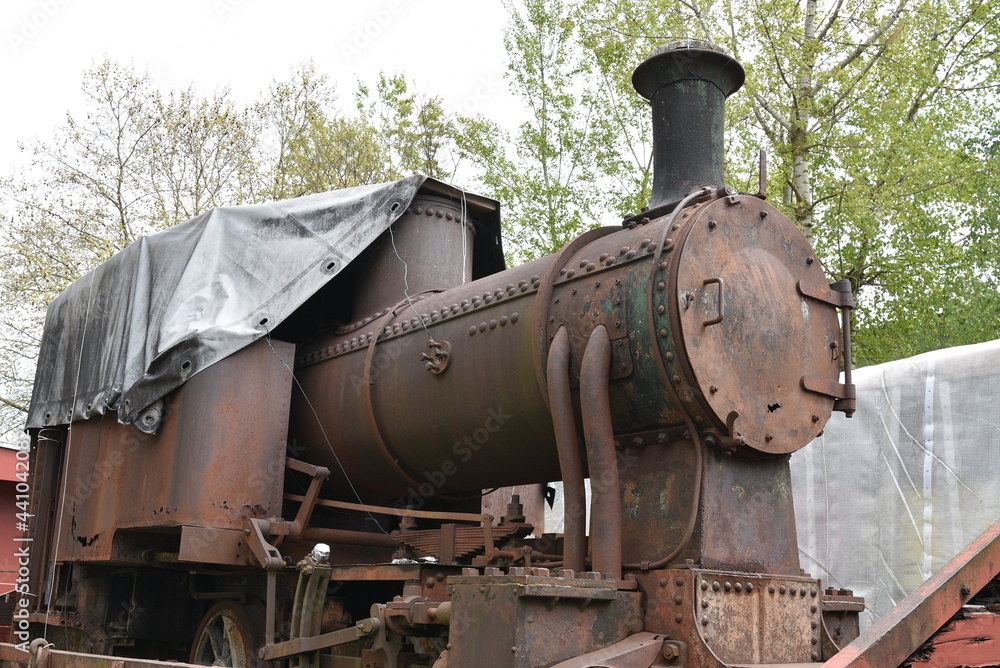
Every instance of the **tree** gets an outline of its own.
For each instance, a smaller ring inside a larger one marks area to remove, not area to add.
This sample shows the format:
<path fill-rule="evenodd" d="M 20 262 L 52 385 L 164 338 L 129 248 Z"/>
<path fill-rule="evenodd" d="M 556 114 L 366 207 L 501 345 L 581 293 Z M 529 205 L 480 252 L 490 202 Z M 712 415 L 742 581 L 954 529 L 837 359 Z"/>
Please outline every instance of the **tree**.
<path fill-rule="evenodd" d="M 870 0 L 682 0 L 622 0 L 566 4 L 560 0 L 527 2 L 527 16 L 512 18 L 512 36 L 552 35 L 556 25 L 562 40 L 554 58 L 542 38 L 511 40 L 513 86 L 534 111 L 533 129 L 544 129 L 548 101 L 570 98 L 560 117 L 587 118 L 588 137 L 601 137 L 586 147 L 597 170 L 591 175 L 591 193 L 618 215 L 630 215 L 649 197 L 648 107 L 631 89 L 631 71 L 655 46 L 680 37 L 704 38 L 726 47 L 747 69 L 746 89 L 732 98 L 728 107 L 729 181 L 744 188 L 754 181 L 756 147 L 768 146 L 773 157 L 769 191 L 784 194 L 778 204 L 812 240 L 834 278 L 849 277 L 859 298 L 856 350 L 861 363 L 882 361 L 936 347 L 942 340 L 912 335 L 955 303 L 982 310 L 990 307 L 997 260 L 971 251 L 972 236 L 964 231 L 985 213 L 976 196 L 977 183 L 997 181 L 996 156 L 973 148 L 981 127 L 995 125 L 990 93 L 997 89 L 998 15 L 994 6 L 979 0 L 898 0 L 890 5 Z M 542 180 L 563 197 L 570 193 L 569 183 L 544 178 L 548 163 L 539 158 L 525 171 L 525 162 L 506 155 L 491 162 L 493 182 Z M 943 339 L 950 345 L 998 336 L 988 319 L 972 330 L 954 330 Z M 548 132 L 525 135 L 528 154 L 547 159 Z M 564 72 L 583 72 L 582 79 L 552 79 L 536 63 L 557 63 Z M 551 191 L 531 195 L 551 202 Z M 602 216 L 589 209 L 591 225 Z"/>
<path fill-rule="evenodd" d="M 595 126 L 595 110 L 599 99 L 590 78 L 594 72 L 577 45 L 583 37 L 569 5 L 558 0 L 526 0 L 523 10 L 511 1 L 505 2 L 512 21 L 505 32 L 505 43 L 511 56 L 507 77 L 514 92 L 525 101 L 530 118 L 511 134 L 482 117 L 462 119 L 460 141 L 464 154 L 481 169 L 480 179 L 489 194 L 504 203 L 505 230 L 510 240 L 507 251 L 513 261 L 522 261 L 554 252 L 602 215 L 601 192 L 595 185 L 598 178 L 594 156 L 605 157 L 602 150 L 602 129 Z"/>

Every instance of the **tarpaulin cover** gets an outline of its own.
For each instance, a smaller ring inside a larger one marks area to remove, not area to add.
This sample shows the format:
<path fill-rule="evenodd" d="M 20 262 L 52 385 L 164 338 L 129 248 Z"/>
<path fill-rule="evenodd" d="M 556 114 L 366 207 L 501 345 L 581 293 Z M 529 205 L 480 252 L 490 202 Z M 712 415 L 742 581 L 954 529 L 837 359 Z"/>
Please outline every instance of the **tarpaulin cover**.
<path fill-rule="evenodd" d="M 346 266 L 402 214 L 427 178 L 417 175 L 393 183 L 358 187 L 271 203 L 215 209 L 162 232 L 142 238 L 67 288 L 48 308 L 27 424 L 28 428 L 67 423 L 117 408 L 119 422 L 155 430 L 157 419 L 137 421 L 138 415 L 194 374 L 268 333 Z"/>
<path fill-rule="evenodd" d="M 852 420 L 836 412 L 820 438 L 791 456 L 793 487 L 802 568 L 829 586 L 848 588 L 865 597 L 867 609 L 862 615 L 862 627 L 867 628 L 1000 518 L 1000 495 L 997 491 L 1000 469 L 1000 340 L 975 345 L 945 349 L 902 360 L 855 370 L 853 381 L 857 385 L 858 409 Z"/>

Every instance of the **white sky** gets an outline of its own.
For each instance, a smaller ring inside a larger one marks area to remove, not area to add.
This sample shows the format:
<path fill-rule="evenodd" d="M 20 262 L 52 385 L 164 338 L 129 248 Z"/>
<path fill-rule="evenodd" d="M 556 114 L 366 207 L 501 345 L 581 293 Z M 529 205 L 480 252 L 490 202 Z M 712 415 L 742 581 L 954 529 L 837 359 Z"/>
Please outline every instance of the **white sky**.
<path fill-rule="evenodd" d="M 68 111 L 81 116 L 84 110 L 81 83 L 83 70 L 106 57 L 147 71 L 163 90 L 193 82 L 205 93 L 228 85 L 239 103 L 255 101 L 271 79 L 287 77 L 293 67 L 312 58 L 318 71 L 331 77 L 344 104 L 350 103 L 357 79 L 373 84 L 380 71 L 405 73 L 423 94 L 443 96 L 449 109 L 480 112 L 505 125 L 515 125 L 523 111 L 506 91 L 503 37 L 506 15 L 500 0 L 356 0 L 350 2 L 310 0 L 173 0 L 0 0 L 0 72 L 4 101 L 0 108 L 0 177 L 25 160 L 16 144 L 35 138 L 49 139 Z"/>

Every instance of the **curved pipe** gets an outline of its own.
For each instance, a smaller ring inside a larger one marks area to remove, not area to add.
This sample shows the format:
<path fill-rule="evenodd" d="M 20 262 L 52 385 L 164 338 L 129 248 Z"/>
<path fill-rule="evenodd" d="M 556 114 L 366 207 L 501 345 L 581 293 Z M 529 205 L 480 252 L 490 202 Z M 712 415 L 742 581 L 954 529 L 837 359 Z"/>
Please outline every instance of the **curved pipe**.
<path fill-rule="evenodd" d="M 570 351 L 569 336 L 565 327 L 560 327 L 554 337 L 548 353 L 546 376 L 549 401 L 552 414 L 564 494 L 564 540 L 563 559 L 564 567 L 576 571 L 584 571 L 586 555 L 586 500 L 583 469 L 569 383 L 569 365 Z"/>
<path fill-rule="evenodd" d="M 580 381 L 580 399 L 589 470 L 591 478 L 591 505 L 590 532 L 592 544 L 592 569 L 605 574 L 610 573 L 615 580 L 621 580 L 621 552 L 622 546 L 620 486 L 609 399 L 609 389 L 611 354 L 610 340 L 606 328 L 600 324 L 591 334 L 583 356 Z"/>

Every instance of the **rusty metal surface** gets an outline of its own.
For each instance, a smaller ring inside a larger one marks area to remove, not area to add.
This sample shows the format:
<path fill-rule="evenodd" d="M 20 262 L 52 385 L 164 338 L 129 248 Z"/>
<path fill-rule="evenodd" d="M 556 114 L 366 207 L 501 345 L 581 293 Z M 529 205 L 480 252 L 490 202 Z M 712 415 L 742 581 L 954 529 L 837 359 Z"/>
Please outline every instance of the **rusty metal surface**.
<path fill-rule="evenodd" d="M 471 214 L 462 211 L 461 202 L 418 192 L 402 216 L 352 263 L 356 292 L 353 313 L 355 321 L 361 321 L 395 305 L 407 290 L 412 295 L 428 290 L 449 288 L 460 285 L 472 278 L 474 226 Z"/>
<path fill-rule="evenodd" d="M 449 587 L 452 591 L 452 613 L 449 638 L 448 668 L 478 668 L 482 666 L 518 668 L 551 664 L 610 645 L 641 630 L 640 595 L 636 592 L 617 591 L 613 581 L 571 579 L 536 576 L 502 576 L 460 576 L 449 579 Z"/>
<path fill-rule="evenodd" d="M 954 620 L 932 638 L 930 646 L 918 650 L 918 658 L 910 664 L 914 668 L 950 668 L 956 666 L 975 668 L 990 668 L 1000 665 L 1000 614 L 990 611 L 978 611 L 965 614 L 960 618 Z"/>
<path fill-rule="evenodd" d="M 284 363 L 294 358 L 291 344 L 259 341 L 195 376 L 171 397 L 160 432 L 152 436 L 110 419 L 95 418 L 72 426 L 69 437 L 65 507 L 56 513 L 61 520 L 57 560 L 109 560 L 112 556 L 115 533 L 123 529 L 192 525 L 242 530 L 243 518 L 280 514 L 291 378 Z"/>
<path fill-rule="evenodd" d="M 591 509 L 590 522 L 591 556 L 594 571 L 612 575 L 615 580 L 621 580 L 622 564 L 622 522 L 618 465 L 607 385 L 611 356 L 611 348 L 607 329 L 602 325 L 595 328 L 591 334 L 584 355 L 581 373 L 580 402 L 588 465 L 591 475 Z"/>
<path fill-rule="evenodd" d="M 208 564 L 247 565 L 249 556 L 249 546 L 246 534 L 241 530 L 194 526 L 183 526 L 181 530 L 180 548 L 178 556 L 179 561 L 199 562 Z"/>
<path fill-rule="evenodd" d="M 675 258 L 667 291 L 682 353 L 690 365 L 682 365 L 687 383 L 695 387 L 712 423 L 722 431 L 735 410 L 735 433 L 748 448 L 771 454 L 790 453 L 808 444 L 823 428 L 834 406 L 830 398 L 802 390 L 803 376 L 837 382 L 841 368 L 840 331 L 836 309 L 831 305 L 801 296 L 797 287 L 801 280 L 825 284 L 824 273 L 809 243 L 790 220 L 768 204 L 751 196 L 717 200 L 699 208 L 677 233 Z M 719 311 L 723 286 L 725 291 L 724 312 Z"/>
<path fill-rule="evenodd" d="M 997 522 L 909 595 L 887 615 L 879 620 L 839 653 L 823 665 L 827 668 L 880 668 L 900 665 L 932 634 L 946 625 L 968 600 L 1000 573 L 1000 522 Z"/>
<path fill-rule="evenodd" d="M 787 663 L 817 661 L 821 658 L 820 635 L 819 582 L 808 578 L 768 577 L 742 573 L 701 573 L 695 580 L 696 596 L 695 615 L 705 642 L 723 663 Z"/>
<path fill-rule="evenodd" d="M 570 348 L 567 330 L 560 326 L 550 347 L 547 363 L 546 376 L 550 407 L 552 412 L 563 487 L 564 521 L 564 539 L 563 564 L 565 568 L 578 571 L 584 571 L 587 547 L 585 518 L 586 514 L 586 502 L 583 466 L 569 381 L 569 360 Z"/>
<path fill-rule="evenodd" d="M 631 636 L 608 647 L 556 664 L 551 668 L 590 668 L 594 666 L 613 665 L 617 668 L 649 668 L 660 657 L 664 644 L 665 636 L 646 632 L 642 632 Z"/>

